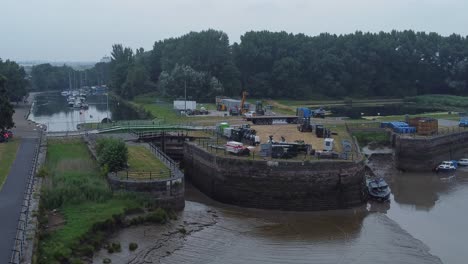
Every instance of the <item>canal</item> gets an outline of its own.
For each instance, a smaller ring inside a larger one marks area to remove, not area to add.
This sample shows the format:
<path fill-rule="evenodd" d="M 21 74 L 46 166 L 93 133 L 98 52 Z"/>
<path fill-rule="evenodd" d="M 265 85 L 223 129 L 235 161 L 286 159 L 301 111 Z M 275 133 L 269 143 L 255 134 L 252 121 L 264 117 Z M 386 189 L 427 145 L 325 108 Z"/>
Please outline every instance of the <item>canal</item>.
<path fill-rule="evenodd" d="M 36 94 L 29 118 L 30 120 L 47 126 L 47 130 L 52 132 L 59 131 L 76 131 L 78 124 L 89 123 L 100 123 L 106 118 L 116 121 L 123 120 L 132 120 L 139 119 L 140 115 L 133 109 L 109 96 L 108 99 L 106 94 L 96 94 L 87 96 L 86 101 L 89 105 L 89 109 L 79 109 L 68 107 L 66 97 L 62 96 L 59 92 L 50 92 Z"/>
<path fill-rule="evenodd" d="M 325 263 L 466 263 L 468 258 L 465 242 L 468 230 L 465 226 L 468 221 L 468 170 L 459 168 L 455 177 L 447 179 L 433 173 L 402 173 L 394 169 L 391 154 L 373 156 L 369 163 L 374 172 L 388 181 L 392 190 L 391 202 L 387 203 L 370 202 L 364 206 L 350 210 L 340 210 L 324 212 L 287 212 L 240 208 L 215 202 L 188 184 L 186 195 L 187 202 L 185 210 L 179 214 L 177 219 L 166 225 L 146 225 L 128 228 L 115 233 L 109 240 L 122 243 L 122 252 L 110 254 L 104 249 L 96 254 L 93 261 L 100 264 L 106 257 L 116 263 Z M 53 131 L 75 129 L 78 123 L 99 122 L 108 115 L 112 120 L 138 118 L 138 114 L 111 99 L 107 112 L 107 98 L 102 95 L 88 97 L 90 108 L 85 111 L 69 109 L 60 94 L 44 94 L 37 97 L 30 119 L 45 124 Z M 138 250 L 128 251 L 129 242 L 138 242 Z"/>

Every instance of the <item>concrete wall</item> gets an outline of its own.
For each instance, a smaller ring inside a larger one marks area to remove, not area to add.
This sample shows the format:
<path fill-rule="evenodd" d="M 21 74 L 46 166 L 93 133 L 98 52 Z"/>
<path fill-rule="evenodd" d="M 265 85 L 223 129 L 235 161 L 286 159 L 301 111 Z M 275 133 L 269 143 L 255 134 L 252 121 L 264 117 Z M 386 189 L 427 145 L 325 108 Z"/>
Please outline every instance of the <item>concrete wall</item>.
<path fill-rule="evenodd" d="M 175 178 L 163 180 L 133 180 L 121 179 L 116 176 L 115 173 L 109 173 L 108 178 L 108 182 L 112 190 L 123 190 L 133 192 L 140 192 L 147 193 L 156 200 L 159 206 L 166 209 L 182 210 L 185 206 L 184 191 L 184 181 L 182 178 L 176 179 Z"/>
<path fill-rule="evenodd" d="M 395 149 L 395 157 L 396 167 L 401 170 L 408 171 L 430 171 L 442 161 L 445 160 L 458 159 L 463 157 L 467 157 L 468 151 L 468 132 L 463 132 L 461 133 L 451 134 L 433 137 L 420 137 L 412 138 L 407 136 L 405 137 L 401 137 L 395 134 L 393 141 L 393 145 Z"/>
<path fill-rule="evenodd" d="M 261 160 L 250 160 L 217 156 L 200 148 L 194 143 L 186 142 L 184 146 L 184 156 L 185 176 L 199 189 L 212 198 L 221 202 L 248 207 L 271 209 L 306 211 L 348 208 L 362 204 L 365 200 L 362 194 L 364 185 L 364 166 L 362 162 L 336 161 L 317 161 L 313 162 L 287 161 L 278 162 Z"/>

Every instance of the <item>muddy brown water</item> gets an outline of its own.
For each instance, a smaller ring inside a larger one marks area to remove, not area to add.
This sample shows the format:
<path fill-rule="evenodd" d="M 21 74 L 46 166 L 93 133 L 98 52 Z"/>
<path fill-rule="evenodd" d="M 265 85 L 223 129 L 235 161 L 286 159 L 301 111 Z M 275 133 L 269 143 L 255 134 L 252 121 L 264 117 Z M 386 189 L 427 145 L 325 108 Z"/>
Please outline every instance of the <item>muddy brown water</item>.
<path fill-rule="evenodd" d="M 110 258 L 113 263 L 300 263 L 467 263 L 468 253 L 465 241 L 468 236 L 468 191 L 468 169 L 459 169 L 455 178 L 446 179 L 432 173 L 418 174 L 399 173 L 388 163 L 390 156 L 382 156 L 371 160 L 369 164 L 377 174 L 386 178 L 392 189 L 392 197 L 390 203 L 377 203 L 371 202 L 359 208 L 324 212 L 284 212 L 242 208 L 218 203 L 208 198 L 189 185 L 187 187 L 187 201 L 185 210 L 179 214 L 178 219 L 165 226 L 147 225 L 134 227 L 117 232 L 108 240 L 122 242 L 122 253 L 109 254 L 103 249 L 94 256 L 94 263 L 102 263 L 103 258 Z M 136 242 L 139 246 L 136 251 L 130 252 L 127 245 L 131 242 Z"/>
<path fill-rule="evenodd" d="M 181 212 L 177 220 L 163 226 L 147 225 L 124 229 L 110 237 L 110 241 L 119 241 L 122 245 L 122 253 L 109 254 L 103 250 L 94 255 L 93 263 L 102 263 L 103 258 L 109 258 L 115 263 L 304 263 L 468 263 L 468 252 L 466 242 L 468 232 L 468 169 L 459 169 L 455 178 L 441 180 L 439 176 L 431 173 L 420 174 L 398 173 L 392 166 L 389 155 L 373 158 L 369 164 L 377 175 L 384 176 L 391 186 L 393 194 L 390 203 L 370 203 L 365 206 L 351 210 L 308 213 L 270 211 L 242 208 L 218 203 L 208 198 L 189 185 L 187 187 L 187 201 L 185 210 Z M 69 110 L 60 94 L 48 94 L 42 98 L 38 95 L 31 119 L 49 125 L 53 131 L 52 123 L 57 123 L 56 130 L 75 129 L 77 122 L 89 122 L 92 115 L 99 122 L 107 113 L 103 97 L 90 98 L 90 103 L 95 103 L 97 113 L 91 113 L 93 105 L 86 115 L 79 115 L 79 111 Z M 123 115 L 131 112 L 110 102 L 112 119 L 130 119 L 135 117 Z M 131 253 L 127 247 L 130 242 L 138 242 L 138 249 Z"/>

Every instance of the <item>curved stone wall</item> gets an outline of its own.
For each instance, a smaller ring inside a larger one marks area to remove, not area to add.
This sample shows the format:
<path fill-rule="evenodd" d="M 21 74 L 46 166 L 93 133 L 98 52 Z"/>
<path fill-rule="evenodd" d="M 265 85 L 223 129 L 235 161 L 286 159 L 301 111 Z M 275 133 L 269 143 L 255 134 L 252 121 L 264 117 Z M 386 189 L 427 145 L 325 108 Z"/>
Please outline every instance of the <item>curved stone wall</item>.
<path fill-rule="evenodd" d="M 468 151 L 468 131 L 466 132 L 433 137 L 419 137 L 413 138 L 406 136 L 401 136 L 395 135 L 394 141 L 395 153 L 395 162 L 398 169 L 406 171 L 430 171 L 436 167 L 442 161 L 446 160 L 459 159 L 463 157 L 467 157 Z"/>
<path fill-rule="evenodd" d="M 330 160 L 324 160 L 312 162 L 290 161 L 274 161 L 241 159 L 233 157 L 218 156 L 198 147 L 195 143 L 186 142 L 184 146 L 184 162 L 185 174 L 192 183 L 204 193 L 217 201 L 247 207 L 270 209 L 305 211 L 339 209 L 348 208 L 362 204 L 366 198 L 363 194 L 364 186 L 364 162 L 357 162 Z"/>

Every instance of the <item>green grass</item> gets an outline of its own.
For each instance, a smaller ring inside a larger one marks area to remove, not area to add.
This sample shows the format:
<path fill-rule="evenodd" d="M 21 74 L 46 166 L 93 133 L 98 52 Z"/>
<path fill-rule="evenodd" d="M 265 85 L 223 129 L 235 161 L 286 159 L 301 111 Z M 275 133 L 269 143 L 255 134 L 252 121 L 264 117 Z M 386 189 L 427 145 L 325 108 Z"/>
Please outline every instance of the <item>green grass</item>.
<path fill-rule="evenodd" d="M 73 251 L 79 246 L 82 239 L 92 231 L 92 227 L 97 223 L 112 219 L 112 215 L 121 214 L 128 208 L 134 208 L 138 206 L 137 197 L 118 193 L 113 194 L 107 184 L 105 177 L 101 175 L 98 165 L 92 158 L 84 142 L 80 140 L 49 140 L 48 144 L 47 157 L 45 165 L 50 175 L 45 179 L 41 204 L 45 210 L 59 209 L 66 222 L 62 227 L 42 237 L 39 246 L 39 263 L 59 263 L 71 257 Z"/>
<path fill-rule="evenodd" d="M 208 125 L 212 125 L 218 122 L 227 121 L 234 119 L 238 119 L 241 117 L 235 116 L 229 116 L 225 117 L 221 116 L 189 116 L 180 115 L 175 111 L 173 109 L 173 105 L 164 99 L 159 98 L 157 94 L 152 93 L 136 96 L 131 103 L 138 107 L 143 107 L 146 111 L 150 112 L 153 117 L 160 120 L 166 124 L 185 124 Z M 215 104 L 198 104 L 205 106 L 209 110 L 215 110 Z"/>
<path fill-rule="evenodd" d="M 170 170 L 147 149 L 143 146 L 128 146 L 128 164 L 129 166 L 128 170 L 129 172 L 127 176 L 127 171 L 122 171 L 118 172 L 118 176 L 122 178 L 128 177 L 135 179 L 162 178 L 166 178 L 170 176 Z"/>
<path fill-rule="evenodd" d="M 143 146 L 128 146 L 128 162 L 130 170 L 143 171 L 158 171 L 167 169 L 167 167 L 151 153 L 148 149 Z"/>
<path fill-rule="evenodd" d="M 133 208 L 138 206 L 134 200 L 128 199 L 111 199 L 103 203 L 87 202 L 81 204 L 69 205 L 63 206 L 62 211 L 63 215 L 66 220 L 66 224 L 61 228 L 53 232 L 40 243 L 40 250 L 41 254 L 40 258 L 41 263 L 60 263 L 58 260 L 51 261 L 51 259 L 69 258 L 72 254 L 72 250 L 76 250 L 80 245 L 81 239 L 92 230 L 93 226 L 97 223 L 101 223 L 113 217 L 115 215 L 119 215 L 124 213 L 126 209 Z"/>
<path fill-rule="evenodd" d="M 449 114 L 448 112 L 438 112 L 436 113 L 426 113 L 411 115 L 409 115 L 410 118 L 417 117 L 428 117 L 438 119 L 459 120 L 460 118 L 458 114 L 457 113 L 453 113 Z M 378 121 L 404 121 L 406 117 L 406 115 L 392 115 L 392 116 L 372 117 L 367 117 L 374 119 Z"/>
<path fill-rule="evenodd" d="M 432 95 L 424 95 L 412 97 L 405 98 L 405 101 L 409 102 L 413 102 L 419 105 L 423 106 L 427 106 L 445 109 L 455 111 L 466 111 L 466 108 L 468 108 L 468 97 L 459 96 L 451 95 L 440 95 L 434 94 Z"/>
<path fill-rule="evenodd" d="M 134 98 L 132 102 L 138 106 L 142 106 L 146 111 L 149 111 L 154 118 L 161 119 L 168 123 L 177 123 L 187 121 L 188 117 L 180 115 L 174 111 L 171 104 L 162 100 L 158 100 L 158 96 L 155 93 L 149 94 L 140 95 Z"/>
<path fill-rule="evenodd" d="M 13 139 L 8 142 L 0 144 L 0 191 L 4 183 L 14 161 L 21 141 L 18 137 Z"/>
<path fill-rule="evenodd" d="M 355 136 L 361 148 L 367 145 L 372 142 L 383 145 L 387 145 L 389 142 L 389 137 L 387 133 L 385 132 L 355 132 L 351 135 Z"/>

